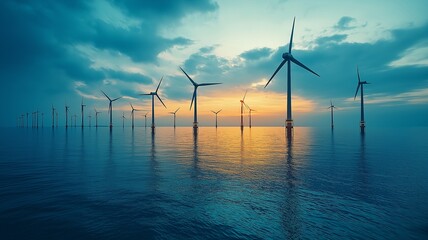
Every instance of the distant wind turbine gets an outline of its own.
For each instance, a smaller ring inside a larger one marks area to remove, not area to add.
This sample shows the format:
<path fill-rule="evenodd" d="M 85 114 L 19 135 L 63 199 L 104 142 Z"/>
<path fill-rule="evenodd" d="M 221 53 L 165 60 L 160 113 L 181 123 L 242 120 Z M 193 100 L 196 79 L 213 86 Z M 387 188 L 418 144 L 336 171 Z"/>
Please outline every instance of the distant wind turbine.
<path fill-rule="evenodd" d="M 247 92 L 247 90 L 244 95 L 243 99 L 240 100 L 241 106 L 241 116 L 240 114 L 241 120 L 241 130 L 243 129 L 244 125 L 243 115 L 244 113 L 244 104 L 248 109 L 248 106 L 246 106 L 245 99 Z"/>
<path fill-rule="evenodd" d="M 222 83 L 203 83 L 199 84 L 194 81 L 193 80 L 180 66 L 180 68 L 182 71 L 187 77 L 193 85 L 194 86 L 194 90 L 192 99 L 190 107 L 191 110 L 193 102 L 195 102 L 194 107 L 194 117 L 193 128 L 198 128 L 197 113 L 197 91 L 198 87 L 203 86 L 216 85 Z"/>
<path fill-rule="evenodd" d="M 124 127 L 124 122 L 126 118 L 124 114 L 124 111 L 122 115 L 123 129 Z"/>
<path fill-rule="evenodd" d="M 52 128 L 54 128 L 55 120 L 55 109 L 52 103 L 52 109 L 51 107 L 52 113 Z"/>
<path fill-rule="evenodd" d="M 55 111 L 56 119 L 56 127 L 58 127 L 58 111 Z"/>
<path fill-rule="evenodd" d="M 152 99 L 152 124 L 151 128 L 154 129 L 155 127 L 155 122 L 154 105 L 154 96 L 156 96 L 165 108 L 167 108 L 166 106 L 161 99 L 158 94 L 158 91 L 163 79 L 163 77 L 162 77 L 157 87 L 155 92 L 151 92 L 147 94 L 138 94 L 141 95 L 150 95 Z"/>
<path fill-rule="evenodd" d="M 90 127 L 91 127 L 91 123 L 92 117 L 90 113 L 88 116 L 88 120 L 89 124 L 88 122 L 89 126 Z"/>
<path fill-rule="evenodd" d="M 111 129 L 113 125 L 112 124 L 112 102 L 113 102 L 123 97 L 114 98 L 116 99 L 111 99 L 105 92 L 101 90 L 101 91 L 109 101 L 109 108 L 108 112 L 109 110 L 110 122 L 109 126 Z"/>
<path fill-rule="evenodd" d="M 70 107 L 66 105 L 65 106 L 66 119 L 65 117 L 66 120 L 65 127 L 68 128 L 68 112 Z"/>
<path fill-rule="evenodd" d="M 218 123 L 217 119 L 218 115 L 217 117 L 218 113 L 219 113 L 223 110 L 221 108 L 220 110 L 216 112 L 212 110 L 210 111 L 215 114 L 215 127 L 217 128 L 218 127 Z"/>
<path fill-rule="evenodd" d="M 249 108 L 251 107 L 248 107 L 249 113 L 249 128 L 253 127 L 252 126 L 252 117 L 251 112 L 255 111 L 256 110 Z"/>
<path fill-rule="evenodd" d="M 102 112 L 99 112 L 95 109 L 97 108 L 94 108 L 96 121 L 96 128 L 98 128 L 98 114 Z"/>
<path fill-rule="evenodd" d="M 180 108 L 177 109 L 177 110 L 173 112 L 169 112 L 169 113 L 174 115 L 174 129 L 176 126 L 176 114 L 179 110 Z"/>
<path fill-rule="evenodd" d="M 362 133 L 364 133 L 365 126 L 364 113 L 364 97 L 363 88 L 364 84 L 369 84 L 369 83 L 365 81 L 361 81 L 360 78 L 358 66 L 357 67 L 358 84 L 357 87 L 356 92 L 354 98 L 355 101 L 356 97 L 356 96 L 359 90 L 359 89 L 361 85 L 361 92 L 360 90 L 361 96 L 361 113 L 360 128 Z"/>
<path fill-rule="evenodd" d="M 43 112 L 41 113 L 42 117 L 42 128 L 44 128 L 44 113 Z"/>
<path fill-rule="evenodd" d="M 145 119 L 145 129 L 147 126 L 147 115 L 150 113 L 148 112 L 144 115 Z"/>
<path fill-rule="evenodd" d="M 333 130 L 334 126 L 334 113 L 333 113 L 335 108 L 336 108 L 333 104 L 331 100 L 330 101 L 330 106 L 327 108 L 330 109 L 331 113 L 331 127 Z"/>
<path fill-rule="evenodd" d="M 134 111 L 142 111 L 138 109 L 135 109 L 131 103 L 129 103 L 132 109 L 131 113 L 132 121 L 132 129 L 134 129 Z"/>
<path fill-rule="evenodd" d="M 82 96 L 81 107 L 81 126 L 83 129 L 84 125 L 84 107 L 87 106 L 83 104 L 83 98 Z"/>
<path fill-rule="evenodd" d="M 282 58 L 284 59 L 280 64 L 264 87 L 266 88 L 271 81 L 277 73 L 283 66 L 286 62 L 287 64 L 287 117 L 286 121 L 287 135 L 291 136 L 291 130 L 293 127 L 292 113 L 291 104 L 291 62 L 292 62 L 305 69 L 319 77 L 319 75 L 307 67 L 302 63 L 293 57 L 291 53 L 294 29 L 295 22 L 295 18 L 294 17 L 291 35 L 289 45 L 289 51 L 285 53 L 283 53 Z"/>

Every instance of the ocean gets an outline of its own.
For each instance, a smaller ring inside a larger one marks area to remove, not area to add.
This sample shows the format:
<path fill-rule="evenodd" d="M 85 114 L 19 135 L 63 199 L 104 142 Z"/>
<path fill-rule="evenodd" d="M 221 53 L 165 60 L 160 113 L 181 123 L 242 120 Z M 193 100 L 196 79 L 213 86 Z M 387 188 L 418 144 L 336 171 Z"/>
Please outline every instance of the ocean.
<path fill-rule="evenodd" d="M 200 127 L 196 133 L 191 127 L 158 127 L 153 135 L 150 128 L 138 127 L 133 130 L 129 127 L 99 128 L 1 128 L 0 151 L 0 239 L 262 239 L 428 239 L 428 128 L 366 128 L 366 133 L 362 136 L 357 125 L 355 129 L 295 127 L 293 138 L 287 139 L 284 127 L 255 127 L 241 131 L 239 127 Z"/>

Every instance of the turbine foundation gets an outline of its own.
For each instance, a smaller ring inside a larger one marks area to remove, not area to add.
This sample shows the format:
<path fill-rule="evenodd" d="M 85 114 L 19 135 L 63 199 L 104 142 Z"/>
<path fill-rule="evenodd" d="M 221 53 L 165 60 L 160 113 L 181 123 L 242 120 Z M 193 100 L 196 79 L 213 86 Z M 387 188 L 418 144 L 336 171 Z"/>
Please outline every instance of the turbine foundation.
<path fill-rule="evenodd" d="M 360 126 L 361 132 L 364 132 L 365 128 L 365 122 L 364 121 L 360 121 Z"/>

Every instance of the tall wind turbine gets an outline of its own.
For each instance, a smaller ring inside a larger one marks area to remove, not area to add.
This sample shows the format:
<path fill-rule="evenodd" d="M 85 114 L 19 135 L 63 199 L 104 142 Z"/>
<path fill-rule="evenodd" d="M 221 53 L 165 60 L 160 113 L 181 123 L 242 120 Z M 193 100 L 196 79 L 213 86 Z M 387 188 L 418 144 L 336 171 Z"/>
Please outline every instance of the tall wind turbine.
<path fill-rule="evenodd" d="M 246 105 L 245 103 L 245 99 L 247 92 L 247 90 L 244 95 L 243 99 L 240 100 L 241 106 L 241 116 L 240 114 L 241 120 L 241 130 L 243 129 L 244 125 L 243 115 L 244 111 L 244 105 Z"/>
<path fill-rule="evenodd" d="M 177 109 L 177 110 L 173 112 L 169 112 L 169 113 L 174 115 L 174 129 L 176 126 L 176 114 L 179 110 L 180 108 Z"/>
<path fill-rule="evenodd" d="M 203 86 L 216 85 L 222 83 L 203 83 L 199 84 L 192 80 L 188 74 L 180 67 L 180 68 L 182 71 L 187 77 L 193 85 L 194 86 L 194 90 L 192 99 L 190 107 L 191 110 L 193 103 L 194 102 L 195 102 L 194 107 L 194 117 L 193 128 L 198 128 L 197 113 L 197 91 L 198 87 Z"/>
<path fill-rule="evenodd" d="M 112 102 L 113 102 L 123 97 L 114 98 L 116 99 L 111 99 L 105 92 L 101 90 L 101 91 L 106 97 L 109 101 L 109 109 L 110 121 L 109 127 L 112 128 L 113 124 L 112 126 Z"/>
<path fill-rule="evenodd" d="M 88 125 L 89 123 L 89 127 L 91 127 L 91 123 L 92 117 L 90 113 L 88 117 L 88 123 L 89 121 Z"/>
<path fill-rule="evenodd" d="M 135 109 L 131 103 L 129 103 L 132 109 L 131 113 L 132 121 L 132 129 L 134 129 L 134 111 L 142 111 L 138 109 Z"/>
<path fill-rule="evenodd" d="M 83 129 L 84 125 L 84 107 L 87 106 L 83 104 L 83 98 L 82 96 L 81 107 L 81 126 Z"/>
<path fill-rule="evenodd" d="M 154 96 L 156 96 L 163 105 L 166 109 L 167 108 L 166 106 L 161 99 L 158 94 L 158 90 L 160 86 L 163 79 L 163 77 L 162 77 L 157 87 L 155 92 L 151 92 L 147 94 L 138 94 L 141 95 L 151 95 L 152 101 L 152 124 L 151 128 L 154 129 L 155 127 L 155 123 L 154 106 Z"/>
<path fill-rule="evenodd" d="M 333 130 L 334 126 L 334 109 L 336 108 L 333 104 L 331 100 L 330 101 L 330 106 L 327 108 L 330 109 L 331 113 L 331 127 Z"/>
<path fill-rule="evenodd" d="M 222 109 L 220 109 L 220 110 L 216 112 L 212 110 L 210 111 L 215 114 L 215 126 L 217 129 L 218 125 L 217 122 L 218 124 L 217 117 L 218 113 L 222 111 Z"/>
<path fill-rule="evenodd" d="M 265 86 L 265 89 L 277 73 L 283 66 L 286 62 L 287 64 L 287 117 L 286 121 L 287 135 L 291 136 L 291 130 L 293 127 L 292 113 L 291 104 L 291 62 L 292 62 L 305 69 L 319 77 L 319 75 L 307 67 L 302 63 L 293 57 L 292 53 L 291 55 L 293 37 L 295 21 L 294 17 L 291 35 L 289 45 L 289 51 L 283 54 L 282 56 L 283 60 L 277 68 Z"/>
<path fill-rule="evenodd" d="M 361 117 L 360 124 L 361 132 L 364 133 L 365 126 L 364 113 L 364 97 L 363 88 L 364 84 L 369 84 L 369 83 L 365 81 L 361 81 L 360 78 L 358 66 L 357 67 L 358 84 L 357 87 L 356 92 L 354 97 L 354 101 L 361 85 L 361 92 L 360 90 L 361 96 Z"/>
<path fill-rule="evenodd" d="M 66 120 L 65 127 L 68 128 L 68 112 L 70 107 L 66 105 L 65 106 L 66 119 L 65 117 Z"/>
<path fill-rule="evenodd" d="M 98 128 L 98 114 L 102 112 L 99 112 L 95 109 L 97 108 L 94 108 L 95 112 L 96 124 L 96 128 Z"/>

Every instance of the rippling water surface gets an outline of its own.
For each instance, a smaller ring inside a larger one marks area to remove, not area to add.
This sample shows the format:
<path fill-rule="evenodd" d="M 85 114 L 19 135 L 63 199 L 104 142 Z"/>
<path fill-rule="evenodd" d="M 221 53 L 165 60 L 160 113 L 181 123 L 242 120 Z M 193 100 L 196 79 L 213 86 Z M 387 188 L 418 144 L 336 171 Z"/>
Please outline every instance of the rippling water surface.
<path fill-rule="evenodd" d="M 2 128 L 0 144 L 0 239 L 303 239 L 342 239 L 346 238 L 369 239 L 428 239 L 428 128 L 417 128 L 398 131 L 394 129 L 368 129 L 364 137 L 359 134 L 358 129 L 346 130 L 337 129 L 295 128 L 293 140 L 286 139 L 283 128 L 253 128 L 242 131 L 238 128 L 200 128 L 196 134 L 192 128 L 165 128 L 159 127 L 154 135 L 146 128 L 115 128 L 111 133 L 108 128 L 30 129 Z"/>

